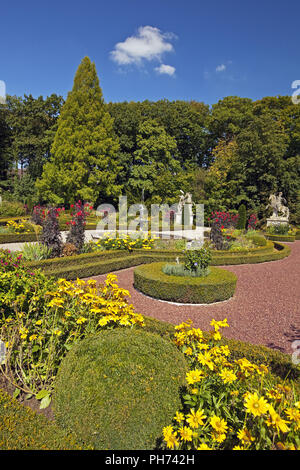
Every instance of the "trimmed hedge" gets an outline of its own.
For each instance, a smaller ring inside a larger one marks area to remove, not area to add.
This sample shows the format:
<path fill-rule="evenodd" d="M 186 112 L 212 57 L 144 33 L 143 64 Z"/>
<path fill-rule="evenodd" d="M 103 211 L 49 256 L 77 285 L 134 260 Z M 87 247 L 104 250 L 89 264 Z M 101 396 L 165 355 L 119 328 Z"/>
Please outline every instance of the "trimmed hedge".
<path fill-rule="evenodd" d="M 92 445 L 95 449 L 116 450 L 126 450 L 155 449 L 163 427 L 169 425 L 175 413 L 181 407 L 180 388 L 185 384 L 185 376 L 188 369 L 184 356 L 174 345 L 159 336 L 140 329 L 118 328 L 113 330 L 107 330 L 94 337 L 87 338 L 73 347 L 62 362 L 57 376 L 53 404 L 54 411 L 57 422 L 63 429 L 69 429 L 88 445 Z"/>
<path fill-rule="evenodd" d="M 266 233 L 265 236 L 268 240 L 275 241 L 290 242 L 294 242 L 296 238 L 296 236 L 286 235 L 275 235 Z"/>
<path fill-rule="evenodd" d="M 37 241 L 37 238 L 35 232 L 30 232 L 26 233 L 19 233 L 21 234 L 14 233 L 0 234 L 0 244 L 5 244 L 23 242 L 33 242 Z"/>
<path fill-rule="evenodd" d="M 295 240 L 300 240 L 300 230 L 298 229 L 297 229 L 295 237 Z"/>
<path fill-rule="evenodd" d="M 84 448 L 78 444 L 73 435 L 69 435 L 58 427 L 55 423 L 48 420 L 43 416 L 38 414 L 29 408 L 24 406 L 5 392 L 0 389 L 0 450 L 79 450 Z"/>
<path fill-rule="evenodd" d="M 176 276 L 165 274 L 162 270 L 164 263 L 161 262 L 137 267 L 134 271 L 134 286 L 143 293 L 158 299 L 183 303 L 204 303 L 206 304 L 226 300 L 233 296 L 236 287 L 237 277 L 234 273 L 218 268 L 210 268 L 210 274 L 205 277 L 198 277 Z"/>
<path fill-rule="evenodd" d="M 174 262 L 176 257 L 183 259 L 182 252 L 158 250 L 148 251 L 135 249 L 132 253 L 124 250 L 115 250 L 90 253 L 60 258 L 55 258 L 41 261 L 27 262 L 26 265 L 32 270 L 41 268 L 47 275 L 51 275 L 57 278 L 64 277 L 71 280 L 73 279 L 94 276 L 134 266 L 156 262 Z M 258 263 L 282 259 L 290 254 L 290 247 L 276 242 L 269 242 L 273 248 L 275 244 L 278 250 L 270 249 L 270 246 L 257 248 L 254 254 L 250 254 L 222 252 L 212 256 L 212 264 L 213 266 L 232 265 Z M 266 249 L 271 250 L 266 252 Z"/>
<path fill-rule="evenodd" d="M 231 357 L 238 359 L 244 357 L 257 364 L 264 363 L 268 365 L 272 373 L 284 380 L 287 378 L 293 380 L 300 393 L 300 367 L 292 363 L 291 356 L 280 351 L 263 346 L 228 338 L 223 336 L 221 342 L 229 347 L 231 352 Z M 175 327 L 173 324 L 150 317 L 144 316 L 145 328 L 150 332 L 158 334 L 167 340 L 173 341 L 175 331 Z M 210 333 L 204 332 L 205 337 Z"/>

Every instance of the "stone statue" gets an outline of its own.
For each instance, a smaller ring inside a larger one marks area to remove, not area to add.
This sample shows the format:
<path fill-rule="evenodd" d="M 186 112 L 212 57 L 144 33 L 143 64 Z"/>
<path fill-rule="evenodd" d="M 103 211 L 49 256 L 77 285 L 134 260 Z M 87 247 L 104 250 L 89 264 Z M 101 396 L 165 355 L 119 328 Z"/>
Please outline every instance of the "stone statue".
<path fill-rule="evenodd" d="M 186 209 L 185 212 L 187 211 L 185 218 L 185 222 L 189 225 L 193 225 L 193 217 L 192 206 L 193 202 L 192 201 L 192 197 L 191 193 L 187 193 L 185 194 L 181 189 L 180 192 L 181 193 L 177 207 L 177 210 L 175 214 L 175 223 L 181 225 L 182 223 L 182 212 L 185 205 L 186 205 Z"/>
<path fill-rule="evenodd" d="M 273 213 L 270 219 L 283 219 L 288 220 L 289 216 L 289 211 L 288 207 L 283 204 L 284 201 L 286 204 L 286 200 L 282 197 L 282 192 L 279 192 L 278 196 L 274 195 L 276 194 L 271 194 L 269 198 L 270 203 L 266 206 L 267 210 L 270 206 L 273 210 Z M 281 216 L 278 216 L 280 212 Z"/>

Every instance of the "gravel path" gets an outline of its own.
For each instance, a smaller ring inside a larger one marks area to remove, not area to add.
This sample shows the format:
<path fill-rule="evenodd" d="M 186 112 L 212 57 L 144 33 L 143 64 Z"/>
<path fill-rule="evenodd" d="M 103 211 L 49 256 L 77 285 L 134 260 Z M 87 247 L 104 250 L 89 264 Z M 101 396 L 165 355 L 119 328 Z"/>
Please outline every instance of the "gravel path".
<path fill-rule="evenodd" d="M 300 340 L 300 241 L 287 244 L 291 246 L 292 252 L 290 256 L 282 260 L 257 264 L 224 267 L 238 276 L 236 292 L 232 299 L 217 304 L 200 306 L 175 305 L 146 297 L 133 287 L 133 268 L 122 270 L 116 272 L 120 286 L 129 290 L 131 294 L 131 301 L 139 313 L 176 324 L 188 319 L 192 319 L 195 326 L 206 330 L 210 329 L 209 322 L 213 319 L 220 320 L 226 317 L 230 327 L 223 330 L 224 336 L 270 347 L 290 354 L 293 352 L 292 345 L 293 341 Z M 92 277 L 100 282 L 105 279 L 106 275 Z"/>

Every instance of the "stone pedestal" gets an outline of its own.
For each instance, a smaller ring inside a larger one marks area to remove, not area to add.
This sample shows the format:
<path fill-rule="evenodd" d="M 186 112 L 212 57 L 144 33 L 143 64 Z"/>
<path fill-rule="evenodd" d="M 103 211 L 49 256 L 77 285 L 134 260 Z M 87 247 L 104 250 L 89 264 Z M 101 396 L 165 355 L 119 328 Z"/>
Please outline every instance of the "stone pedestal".
<path fill-rule="evenodd" d="M 181 227 L 182 223 L 182 212 L 180 211 L 181 212 L 176 212 L 175 215 L 175 219 L 174 221 L 175 225 L 179 226 L 177 225 L 180 225 Z"/>
<path fill-rule="evenodd" d="M 273 217 L 275 218 L 269 217 L 271 218 L 267 218 L 267 227 L 274 225 L 288 225 L 289 223 L 289 219 L 286 217 Z"/>

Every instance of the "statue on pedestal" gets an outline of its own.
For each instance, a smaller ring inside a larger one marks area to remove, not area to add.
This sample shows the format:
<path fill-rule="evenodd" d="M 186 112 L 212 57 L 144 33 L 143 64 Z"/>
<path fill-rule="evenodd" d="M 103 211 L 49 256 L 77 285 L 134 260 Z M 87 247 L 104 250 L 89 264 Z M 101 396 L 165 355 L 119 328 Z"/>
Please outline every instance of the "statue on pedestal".
<path fill-rule="evenodd" d="M 273 209 L 273 214 L 267 220 L 267 226 L 272 225 L 288 224 L 289 218 L 289 208 L 283 204 L 288 202 L 283 198 L 282 193 L 283 192 L 279 192 L 277 197 L 275 194 L 271 194 L 269 198 L 269 203 L 266 207 L 266 209 L 271 208 Z"/>
<path fill-rule="evenodd" d="M 288 207 L 283 204 L 283 202 L 286 203 L 286 201 L 283 197 L 281 192 L 280 191 L 277 197 L 275 194 L 271 194 L 269 198 L 270 203 L 266 206 L 267 210 L 270 206 L 273 210 L 273 215 L 269 218 L 273 219 L 277 219 L 281 218 L 288 219 L 289 217 L 289 211 Z M 278 215 L 281 214 L 281 216 Z"/>

